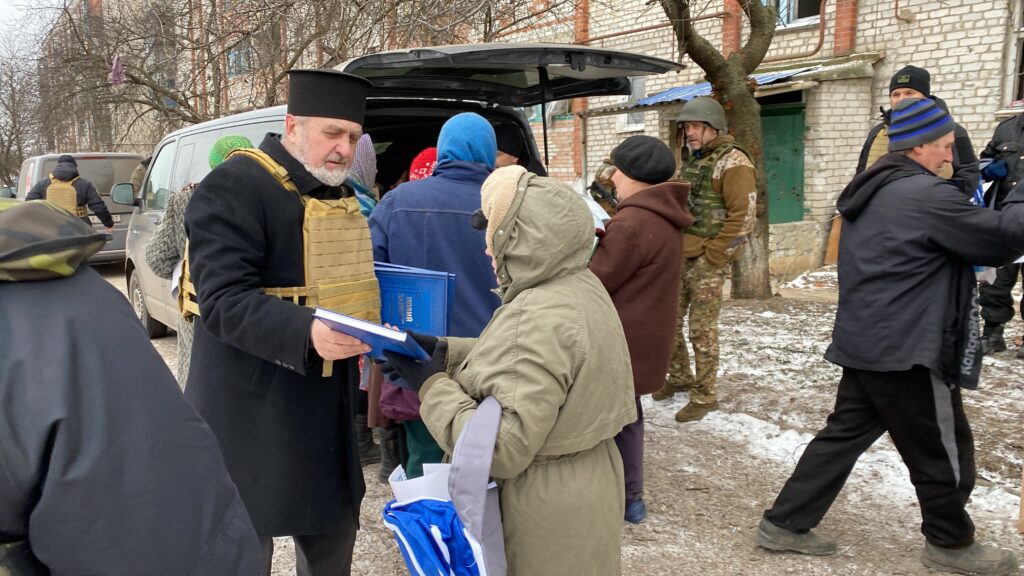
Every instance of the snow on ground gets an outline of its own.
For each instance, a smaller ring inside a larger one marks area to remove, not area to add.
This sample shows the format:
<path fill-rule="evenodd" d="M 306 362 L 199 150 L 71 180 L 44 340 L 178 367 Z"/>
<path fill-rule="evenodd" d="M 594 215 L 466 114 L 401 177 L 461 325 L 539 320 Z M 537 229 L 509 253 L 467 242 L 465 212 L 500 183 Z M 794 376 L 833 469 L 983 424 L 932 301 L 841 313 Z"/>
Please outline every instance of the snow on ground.
<path fill-rule="evenodd" d="M 920 515 L 909 477 L 888 437 L 884 435 L 860 460 L 819 530 L 836 537 L 841 549 L 835 557 L 815 558 L 765 552 L 754 544 L 757 523 L 793 469 L 801 453 L 831 410 L 841 370 L 822 359 L 829 342 L 836 305 L 814 294 L 834 294 L 835 269 L 810 272 L 783 287 L 811 299 L 776 298 L 764 301 L 725 301 L 721 318 L 720 410 L 695 423 L 677 424 L 672 416 L 687 400 L 685 393 L 660 403 L 644 398 L 646 429 L 646 496 L 650 516 L 644 524 L 623 526 L 623 573 L 628 575 L 671 574 L 710 576 L 746 574 L 877 575 L 929 575 L 918 559 L 921 550 Z M 964 403 L 975 437 L 979 481 L 968 506 L 977 526 L 978 538 L 1020 551 L 1023 543 L 1016 530 L 1024 447 L 1020 412 L 1024 402 L 1024 360 L 1015 359 L 1016 348 L 984 359 L 981 389 L 964 393 Z M 391 491 L 376 481 L 377 466 L 366 467 L 367 493 L 361 512 L 362 528 L 357 539 L 353 575 L 391 575 L 406 574 L 392 535 L 383 526 L 379 514 Z M 294 554 L 289 539 L 277 539 L 273 576 L 294 575 Z M 174 336 L 153 341 L 172 369 L 175 365 Z M 1018 318 L 1007 326 L 1007 341 L 1019 343 L 1024 326 Z M 107 277 L 116 284 L 116 273 Z"/>

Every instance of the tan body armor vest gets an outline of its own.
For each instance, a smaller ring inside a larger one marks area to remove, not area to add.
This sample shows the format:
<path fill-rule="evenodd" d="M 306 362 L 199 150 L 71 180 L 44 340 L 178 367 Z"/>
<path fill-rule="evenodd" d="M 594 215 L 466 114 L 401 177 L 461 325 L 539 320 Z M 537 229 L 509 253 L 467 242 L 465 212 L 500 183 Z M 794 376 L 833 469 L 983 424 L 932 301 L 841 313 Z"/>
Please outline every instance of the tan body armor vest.
<path fill-rule="evenodd" d="M 374 270 L 372 246 L 366 218 L 360 213 L 358 201 L 355 197 L 326 200 L 321 200 L 300 194 L 285 168 L 260 149 L 236 149 L 227 156 L 241 155 L 252 159 L 273 176 L 287 192 L 294 193 L 304 206 L 303 233 L 304 286 L 291 287 L 268 287 L 262 289 L 264 293 L 308 307 L 319 307 L 376 323 L 380 323 L 380 292 Z M 199 315 L 195 286 L 191 280 L 188 265 L 188 250 L 187 245 L 179 292 L 179 308 L 186 319 Z M 325 363 L 324 376 L 330 376 L 330 363 Z"/>
<path fill-rule="evenodd" d="M 49 178 L 51 183 L 46 190 L 46 200 L 71 213 L 79 217 L 87 217 L 86 206 L 79 206 L 77 202 L 77 192 L 74 186 L 74 182 L 78 180 L 78 176 L 69 181 L 63 181 L 56 178 L 50 173 Z"/>
<path fill-rule="evenodd" d="M 722 144 L 709 155 L 701 158 L 692 158 L 682 164 L 676 178 L 690 183 L 689 208 L 695 219 L 693 226 L 687 229 L 685 233 L 706 238 L 715 238 L 724 226 L 728 211 L 723 196 L 715 192 L 712 183 L 715 164 L 734 149 L 743 150 L 734 144 Z"/>

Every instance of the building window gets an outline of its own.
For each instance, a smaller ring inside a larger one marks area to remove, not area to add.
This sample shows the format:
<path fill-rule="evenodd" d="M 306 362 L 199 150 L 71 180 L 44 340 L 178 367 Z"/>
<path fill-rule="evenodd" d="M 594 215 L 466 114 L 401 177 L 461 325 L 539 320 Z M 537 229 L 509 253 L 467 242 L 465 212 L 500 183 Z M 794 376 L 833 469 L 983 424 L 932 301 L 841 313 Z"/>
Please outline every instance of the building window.
<path fill-rule="evenodd" d="M 1011 4 L 1012 14 L 1009 20 L 1011 24 L 1008 30 L 1008 35 L 1004 43 L 1004 49 L 1003 58 L 1005 63 L 1004 74 L 1004 80 L 1002 88 L 1003 96 L 1001 104 L 1004 109 L 1017 109 L 1024 108 L 1024 0 L 1016 0 Z"/>
<path fill-rule="evenodd" d="M 814 22 L 820 15 L 820 0 L 762 0 L 765 5 L 773 6 L 777 7 L 778 21 L 781 26 L 797 25 Z"/>
<path fill-rule="evenodd" d="M 618 131 L 641 131 L 645 128 L 644 121 L 644 110 L 639 110 L 626 113 L 619 116 Z M 630 79 L 631 87 L 631 93 L 626 100 L 625 104 L 634 104 L 646 97 L 645 85 L 646 77 L 635 77 Z"/>
<path fill-rule="evenodd" d="M 229 76 L 234 76 L 251 72 L 253 69 L 253 49 L 249 40 L 244 40 L 229 49 L 227 56 L 227 71 Z"/>

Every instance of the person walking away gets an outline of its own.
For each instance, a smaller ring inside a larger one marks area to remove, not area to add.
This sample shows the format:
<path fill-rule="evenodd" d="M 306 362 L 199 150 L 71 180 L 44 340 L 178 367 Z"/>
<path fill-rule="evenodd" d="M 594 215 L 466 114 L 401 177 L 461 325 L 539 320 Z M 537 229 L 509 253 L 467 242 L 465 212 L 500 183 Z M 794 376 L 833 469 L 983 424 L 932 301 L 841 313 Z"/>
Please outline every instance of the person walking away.
<path fill-rule="evenodd" d="M 490 255 L 502 303 L 478 338 L 432 338 L 416 335 L 433 356 L 426 363 L 389 354 L 384 372 L 393 372 L 419 393 L 423 421 L 447 454 L 451 454 L 462 428 L 486 396 L 496 397 L 502 410 L 490 474 L 498 481 L 509 576 L 543 574 L 618 575 L 621 571 L 621 534 L 624 510 L 622 462 L 613 438 L 623 427 L 637 419 L 628 349 L 619 319 L 607 291 L 587 267 L 594 240 L 593 218 L 581 197 L 564 183 L 530 173 L 518 165 L 495 170 L 482 186 L 481 209 L 474 225 L 485 229 L 486 254 Z"/>
<path fill-rule="evenodd" d="M 214 435 L 183 398 L 171 372 L 154 349 L 124 296 L 84 262 L 104 246 L 107 236 L 51 203 L 0 200 L 0 334 L 17 336 L 5 339 L 0 359 L 0 563 L 0 574 L 57 574 L 73 576 L 104 574 L 142 574 L 154 576 L 250 576 L 266 574 L 256 533 L 234 483 L 230 479 Z"/>
<path fill-rule="evenodd" d="M 114 222 L 106 205 L 91 182 L 80 177 L 76 160 L 70 155 L 65 154 L 60 156 L 55 167 L 46 180 L 41 180 L 35 183 L 26 195 L 26 200 L 46 200 L 80 218 L 86 223 L 91 225 L 88 215 L 89 210 L 100 220 L 109 235 L 113 230 Z"/>
<path fill-rule="evenodd" d="M 161 220 L 146 247 L 145 256 L 147 264 L 155 275 L 164 279 L 172 279 L 175 269 L 184 258 L 186 246 L 184 218 L 185 210 L 197 184 L 189 183 L 181 189 L 171 194 Z M 193 339 L 193 328 L 191 319 L 179 314 L 176 325 L 177 345 L 177 378 L 182 386 L 187 382 Z M 217 140 L 213 145 L 208 156 L 208 162 L 211 169 L 219 165 L 232 150 L 239 148 L 252 148 L 252 144 L 245 136 L 229 135 Z"/>
<path fill-rule="evenodd" d="M 678 315 L 680 325 L 671 364 L 678 377 L 669 379 L 651 398 L 661 401 L 670 398 L 677 392 L 690 390 L 690 401 L 674 417 L 679 422 L 699 420 L 718 407 L 716 384 L 719 358 L 718 320 L 721 308 L 722 288 L 725 278 L 754 224 L 756 205 L 756 172 L 748 154 L 738 146 L 732 136 L 727 134 L 724 110 L 718 102 L 709 97 L 698 97 L 685 104 L 676 120 L 682 124 L 686 139 L 677 179 L 690 185 L 690 208 L 695 221 L 685 234 Z M 687 344 L 681 329 L 683 319 L 689 319 L 689 341 L 693 346 L 695 371 L 691 371 Z"/>
<path fill-rule="evenodd" d="M 448 335 L 458 337 L 477 337 L 501 302 L 492 291 L 498 286 L 484 249 L 484 233 L 469 226 L 472 214 L 481 207 L 480 192 L 482 184 L 494 168 L 496 153 L 494 131 L 483 117 L 474 113 L 461 113 L 447 120 L 439 133 L 437 145 L 437 164 L 431 176 L 401 184 L 385 196 L 369 219 L 376 261 L 454 273 L 456 277 L 454 302 Z M 421 477 L 423 463 L 440 463 L 444 453 L 418 416 L 420 402 L 415 392 L 384 382 L 381 399 L 382 411 L 390 418 L 401 421 L 405 430 L 408 458 L 405 470 L 409 478 Z"/>
<path fill-rule="evenodd" d="M 1017 258 L 1024 250 L 1024 190 L 1018 188 L 1007 195 L 1001 212 L 974 206 L 956 185 L 936 175 L 953 159 L 954 127 L 953 119 L 930 99 L 903 99 L 893 111 L 887 155 L 850 181 L 837 202 L 844 221 L 839 260 L 839 303 L 831 343 L 824 357 L 843 368 L 834 409 L 823 428 L 805 449 L 793 473 L 760 523 L 756 542 L 769 550 L 825 555 L 836 552 L 835 542 L 813 531 L 838 495 L 860 455 L 887 431 L 907 467 L 919 500 L 925 544 L 921 559 L 928 568 L 964 574 L 1002 575 L 1017 570 L 1017 558 L 1012 552 L 975 542 L 975 528 L 966 508 L 976 477 L 973 437 L 962 403 L 961 390 L 976 388 L 981 367 L 976 284 L 972 263 L 997 266 Z"/>
<path fill-rule="evenodd" d="M 185 395 L 216 434 L 229 470 L 260 537 L 266 566 L 271 565 L 274 536 L 291 536 L 295 542 L 297 575 L 349 574 L 364 485 L 354 434 L 355 395 L 359 380 L 357 355 L 369 352 L 370 347 L 313 319 L 314 305 L 371 320 L 379 320 L 379 292 L 373 270 L 369 231 L 352 190 L 344 185 L 362 127 L 369 81 L 333 70 L 293 70 L 289 72 L 289 94 L 283 134 L 268 134 L 257 149 L 237 150 L 200 182 L 186 209 L 185 226 L 189 241 L 188 264 L 198 306 L 191 367 Z M 352 298 L 348 307 L 332 294 Z"/>
<path fill-rule="evenodd" d="M 641 396 L 658 390 L 666 380 L 673 345 L 678 301 L 684 230 L 694 222 L 688 208 L 689 184 L 668 181 L 676 171 L 675 159 L 670 149 L 658 139 L 638 134 L 626 139 L 611 151 L 610 159 L 615 170 L 610 176 L 619 200 L 617 213 L 606 225 L 604 234 L 588 266 L 608 291 L 623 326 L 631 360 L 637 420 L 625 426 L 615 438 L 623 462 L 625 483 L 625 520 L 637 524 L 646 518 L 646 505 L 643 499 L 644 475 L 644 421 Z"/>
<path fill-rule="evenodd" d="M 1024 114 L 1018 114 L 1001 122 L 996 128 L 992 138 L 981 154 L 981 158 L 992 160 L 981 172 L 985 180 L 994 182 L 988 203 L 999 208 L 1009 193 L 1024 177 Z M 983 346 L 985 354 L 1001 352 L 1007 348 L 1004 336 L 1004 325 L 1014 317 L 1012 290 L 1019 278 L 1024 278 L 1024 266 L 1018 263 L 1010 263 L 997 270 L 994 282 L 982 284 L 980 288 L 981 315 L 984 321 L 983 336 Z M 1016 353 L 1017 359 L 1024 359 L 1024 345 Z M 1022 319 L 1024 319 L 1024 301 L 1019 308 Z"/>

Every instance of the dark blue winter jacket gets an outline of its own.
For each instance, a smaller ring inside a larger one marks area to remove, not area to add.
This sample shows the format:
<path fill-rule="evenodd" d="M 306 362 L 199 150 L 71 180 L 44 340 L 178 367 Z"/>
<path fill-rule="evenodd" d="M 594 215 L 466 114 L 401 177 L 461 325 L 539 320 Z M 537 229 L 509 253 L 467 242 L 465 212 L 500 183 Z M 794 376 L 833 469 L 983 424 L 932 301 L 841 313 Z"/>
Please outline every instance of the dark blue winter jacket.
<path fill-rule="evenodd" d="M 492 170 L 484 164 L 462 161 L 451 161 L 438 164 L 431 177 L 404 183 L 385 195 L 369 218 L 375 260 L 397 264 L 456 273 L 455 300 L 452 313 L 449 336 L 477 337 L 501 302 L 491 290 L 496 288 L 496 279 L 489 257 L 485 255 L 484 232 L 470 226 L 471 214 L 481 207 L 480 187 Z"/>

